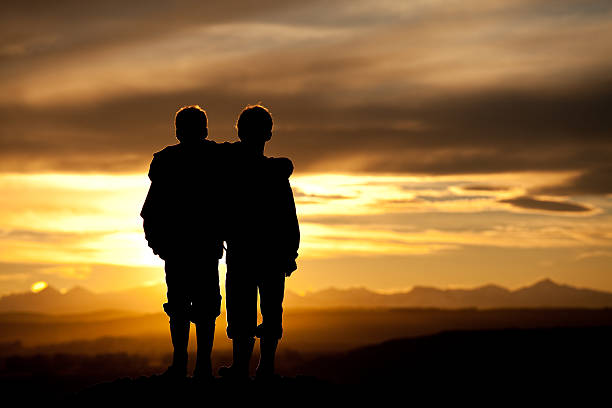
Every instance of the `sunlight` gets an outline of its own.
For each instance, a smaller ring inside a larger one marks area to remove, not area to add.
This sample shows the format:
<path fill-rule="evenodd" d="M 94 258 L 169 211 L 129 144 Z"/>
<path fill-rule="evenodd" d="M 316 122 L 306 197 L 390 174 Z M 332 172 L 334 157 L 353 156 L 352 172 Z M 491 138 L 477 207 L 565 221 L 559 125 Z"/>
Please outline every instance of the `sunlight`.
<path fill-rule="evenodd" d="M 40 292 L 48 287 L 48 285 L 46 282 L 42 281 L 38 281 L 31 285 L 31 290 L 33 293 L 37 293 Z"/>
<path fill-rule="evenodd" d="M 357 256 L 425 256 L 473 245 L 504 248 L 569 248 L 587 245 L 606 249 L 608 242 L 601 232 L 609 224 L 605 219 L 593 220 L 597 210 L 569 213 L 544 211 L 540 209 L 519 208 L 503 201 L 524 195 L 534 186 L 568 178 L 568 173 L 541 173 L 509 173 L 490 175 L 418 176 L 397 175 L 299 174 L 291 178 L 301 230 L 300 260 Z M 98 264 L 137 267 L 163 268 L 164 262 L 152 252 L 144 238 L 140 213 L 149 185 L 146 175 L 9 174 L 0 176 L 0 237 L 4 249 L 0 254 L 0 262 L 33 264 L 44 263 L 51 265 L 40 269 L 42 273 L 68 279 L 83 281 L 91 278 L 91 268 L 84 266 Z M 519 217 L 538 214 L 538 218 L 518 222 Z M 554 223 L 541 215 L 556 216 Z M 224 258 L 222 261 L 222 282 L 224 277 Z M 584 202 L 585 208 L 597 206 Z M 488 214 L 484 225 L 482 214 Z"/>
<path fill-rule="evenodd" d="M 459 213 L 489 211 L 516 211 L 512 207 L 499 203 L 500 199 L 524 195 L 530 189 L 542 184 L 552 184 L 568 178 L 575 173 L 526 172 L 522 173 L 504 173 L 492 175 L 414 176 L 400 175 L 311 174 L 294 176 L 291 180 L 294 191 L 298 215 L 306 216 L 327 214 L 360 215 L 385 214 L 403 212 L 454 212 Z M 465 190 L 469 185 L 504 186 L 498 190 Z"/>

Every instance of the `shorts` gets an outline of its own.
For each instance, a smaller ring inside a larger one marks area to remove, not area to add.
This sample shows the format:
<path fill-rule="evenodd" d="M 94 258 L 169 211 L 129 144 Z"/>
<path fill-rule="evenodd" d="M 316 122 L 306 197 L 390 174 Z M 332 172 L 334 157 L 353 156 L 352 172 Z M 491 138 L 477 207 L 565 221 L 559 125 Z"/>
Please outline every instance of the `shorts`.
<path fill-rule="evenodd" d="M 174 258 L 165 262 L 165 266 L 167 289 L 167 302 L 163 306 L 170 319 L 187 320 L 195 323 L 213 320 L 220 315 L 221 303 L 221 296 L 219 284 L 218 259 L 209 256 L 203 259 L 196 258 Z"/>
<path fill-rule="evenodd" d="M 283 310 L 282 305 L 284 297 L 285 279 L 285 271 L 268 270 L 264 267 L 258 267 L 251 264 L 233 263 L 229 262 L 227 271 L 226 282 L 227 336 L 231 339 L 257 336 L 261 338 L 280 339 L 283 333 L 282 320 Z M 258 290 L 260 298 L 260 306 L 262 317 L 262 324 L 257 326 L 257 308 Z"/>

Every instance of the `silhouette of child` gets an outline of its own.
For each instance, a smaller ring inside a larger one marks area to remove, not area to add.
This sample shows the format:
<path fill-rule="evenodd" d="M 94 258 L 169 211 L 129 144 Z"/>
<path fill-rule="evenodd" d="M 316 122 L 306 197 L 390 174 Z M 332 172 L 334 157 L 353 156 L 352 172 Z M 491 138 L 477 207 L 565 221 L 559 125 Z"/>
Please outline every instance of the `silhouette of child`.
<path fill-rule="evenodd" d="M 163 375 L 174 378 L 185 378 L 188 358 L 187 349 L 191 321 L 195 323 L 197 338 L 197 360 L 193 378 L 206 380 L 212 378 L 211 362 L 210 358 L 213 342 L 216 318 L 220 313 L 221 298 L 219 286 L 218 263 L 223 251 L 221 235 L 217 224 L 219 208 L 217 194 L 219 190 L 220 170 L 219 145 L 206 139 L 208 133 L 206 112 L 198 106 L 187 106 L 180 109 L 175 116 L 176 137 L 180 143 L 165 148 L 154 155 L 149 172 L 151 183 L 141 214 L 146 238 L 151 249 L 164 260 L 167 288 L 167 302 L 163 306 L 169 317 L 171 338 L 174 349 L 172 364 Z"/>
<path fill-rule="evenodd" d="M 265 143 L 271 139 L 273 122 L 270 112 L 262 105 L 246 106 L 241 113 L 236 126 L 240 143 L 235 144 L 228 175 L 229 183 L 225 188 L 227 217 L 227 227 L 224 234 L 227 245 L 226 305 L 227 311 L 227 334 L 233 341 L 233 365 L 220 370 L 221 375 L 236 378 L 248 379 L 249 363 L 256 336 L 260 338 L 260 359 L 256 375 L 258 379 L 272 378 L 274 374 L 274 361 L 278 342 L 282 335 L 282 305 L 284 294 L 285 278 L 295 270 L 300 234 L 292 190 L 288 179 L 293 169 L 292 163 L 287 158 L 269 158 L 263 155 Z M 259 289 L 262 324 L 257 327 L 257 293 Z"/>

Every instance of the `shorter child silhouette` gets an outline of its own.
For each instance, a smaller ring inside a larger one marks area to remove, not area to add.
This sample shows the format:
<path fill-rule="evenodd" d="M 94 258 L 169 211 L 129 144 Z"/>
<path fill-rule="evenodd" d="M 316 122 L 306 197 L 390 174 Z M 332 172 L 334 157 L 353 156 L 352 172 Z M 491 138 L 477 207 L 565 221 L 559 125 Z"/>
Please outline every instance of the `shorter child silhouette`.
<path fill-rule="evenodd" d="M 210 358 L 213 342 L 216 318 L 220 313 L 221 298 L 219 286 L 218 263 L 223 251 L 221 235 L 217 224 L 219 204 L 215 198 L 219 189 L 220 171 L 220 145 L 206 139 L 208 133 L 206 112 L 198 106 L 188 106 L 180 109 L 175 116 L 175 127 L 178 144 L 169 146 L 154 154 L 149 170 L 150 188 L 141 212 L 146 239 L 153 252 L 164 260 L 167 286 L 167 302 L 163 307 L 169 318 L 171 338 L 174 349 L 172 364 L 163 375 L 174 378 L 185 378 L 188 358 L 187 349 L 191 321 L 195 323 L 197 336 L 197 360 L 193 378 L 205 380 L 212 378 L 211 362 Z"/>

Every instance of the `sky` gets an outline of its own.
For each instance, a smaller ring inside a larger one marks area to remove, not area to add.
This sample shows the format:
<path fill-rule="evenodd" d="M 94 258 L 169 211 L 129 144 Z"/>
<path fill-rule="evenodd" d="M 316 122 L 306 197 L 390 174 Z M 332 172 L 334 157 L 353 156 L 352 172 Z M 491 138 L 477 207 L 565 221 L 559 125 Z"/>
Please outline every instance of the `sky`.
<path fill-rule="evenodd" d="M 276 124 L 265 154 L 292 158 L 295 168 L 292 182 L 302 234 L 298 269 L 286 284 L 298 293 L 330 287 L 365 287 L 380 291 L 407 290 L 415 286 L 470 287 L 493 283 L 514 289 L 547 277 L 559 282 L 612 291 L 612 8 L 610 1 L 479 0 L 413 1 L 222 1 L 130 2 L 66 1 L 3 2 L 0 8 L 0 295 L 27 290 L 40 280 L 63 290 L 78 285 L 101 292 L 163 282 L 163 263 L 146 247 L 139 214 L 149 183 L 146 174 L 153 153 L 175 142 L 172 120 L 178 107 L 199 103 L 209 115 L 210 140 L 235 141 L 234 121 L 244 105 L 260 102 L 270 108 Z"/>

